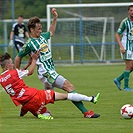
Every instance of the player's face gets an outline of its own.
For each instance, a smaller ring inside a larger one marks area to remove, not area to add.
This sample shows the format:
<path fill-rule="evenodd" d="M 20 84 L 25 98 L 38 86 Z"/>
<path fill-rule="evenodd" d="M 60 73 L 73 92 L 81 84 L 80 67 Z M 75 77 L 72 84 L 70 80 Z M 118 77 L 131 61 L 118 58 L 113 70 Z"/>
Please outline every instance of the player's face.
<path fill-rule="evenodd" d="M 18 22 L 20 25 L 23 21 L 23 18 L 22 17 L 18 17 Z"/>
<path fill-rule="evenodd" d="M 129 12 L 128 10 L 129 17 L 133 19 L 133 7 L 130 7 Z"/>
<path fill-rule="evenodd" d="M 10 70 L 14 69 L 14 65 L 12 59 L 10 59 L 9 61 L 8 59 L 6 66 L 8 70 Z"/>
<path fill-rule="evenodd" d="M 36 25 L 34 29 L 31 29 L 31 36 L 34 38 L 39 38 L 42 31 L 42 25 L 40 23 L 36 23 Z"/>

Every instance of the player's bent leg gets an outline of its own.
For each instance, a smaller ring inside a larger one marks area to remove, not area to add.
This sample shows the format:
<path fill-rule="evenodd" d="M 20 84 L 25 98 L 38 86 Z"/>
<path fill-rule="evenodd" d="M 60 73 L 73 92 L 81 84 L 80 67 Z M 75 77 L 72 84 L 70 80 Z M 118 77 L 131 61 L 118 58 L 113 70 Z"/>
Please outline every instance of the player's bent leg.
<path fill-rule="evenodd" d="M 67 80 L 66 79 L 63 85 L 62 89 L 70 93 L 76 93 L 75 89 L 74 91 L 74 86 Z M 83 114 L 88 111 L 84 106 L 84 103 L 83 105 L 82 101 L 77 102 L 73 101 L 72 102 Z"/>
<path fill-rule="evenodd" d="M 64 76 L 59 75 L 54 84 L 54 87 L 62 88 L 64 90 L 70 93 L 76 93 L 75 89 L 74 91 L 74 86 L 67 80 L 63 77 Z M 86 118 L 88 117 L 85 117 L 86 115 L 87 113 L 88 115 L 88 110 L 87 110 L 82 102 L 82 101 L 77 102 L 73 101 L 72 102 L 84 115 L 85 119 Z M 91 119 L 94 114 L 92 115 L 91 113 Z"/>
<path fill-rule="evenodd" d="M 89 111 L 87 110 L 82 102 L 83 101 L 77 101 L 79 102 L 72 101 L 73 104 L 83 113 L 85 118 L 97 118 L 101 115 L 97 114 L 96 115 L 93 111 Z M 67 79 L 63 85 L 63 89 L 67 91 L 68 92 L 75 93 L 74 87 Z M 98 93 L 96 100 L 97 98 L 98 100 L 99 95 Z M 95 102 L 96 104 L 97 99 Z M 70 89 L 67 88 L 70 87 Z"/>

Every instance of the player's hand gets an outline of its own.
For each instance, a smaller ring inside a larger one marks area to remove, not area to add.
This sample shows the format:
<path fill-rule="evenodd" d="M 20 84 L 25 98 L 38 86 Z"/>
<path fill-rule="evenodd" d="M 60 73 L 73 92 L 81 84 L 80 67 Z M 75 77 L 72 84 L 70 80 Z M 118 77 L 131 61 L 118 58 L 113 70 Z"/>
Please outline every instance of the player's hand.
<path fill-rule="evenodd" d="M 31 58 L 37 60 L 40 55 L 40 51 L 38 51 L 34 52 L 31 56 Z"/>
<path fill-rule="evenodd" d="M 13 47 L 14 43 L 13 40 L 10 40 L 9 45 L 11 47 Z"/>
<path fill-rule="evenodd" d="M 51 11 L 54 16 L 54 18 L 57 18 L 58 16 L 58 14 L 55 8 L 51 8 L 53 9 Z"/>
<path fill-rule="evenodd" d="M 121 46 L 120 50 L 123 55 L 126 51 L 123 46 L 122 48 Z"/>

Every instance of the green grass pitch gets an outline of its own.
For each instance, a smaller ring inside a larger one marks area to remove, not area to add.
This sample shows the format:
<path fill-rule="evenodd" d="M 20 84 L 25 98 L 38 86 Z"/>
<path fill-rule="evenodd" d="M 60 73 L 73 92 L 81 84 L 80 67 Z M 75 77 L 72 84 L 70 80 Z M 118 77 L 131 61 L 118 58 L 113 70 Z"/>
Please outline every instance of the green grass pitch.
<path fill-rule="evenodd" d="M 123 105 L 128 103 L 133 104 L 133 92 L 127 92 L 118 90 L 112 80 L 119 75 L 124 69 L 124 65 L 123 64 L 119 65 L 95 65 L 85 66 L 81 65 L 77 66 L 57 66 L 56 71 L 65 77 L 74 85 L 77 92 L 91 96 L 100 92 L 101 94 L 98 103 L 96 104 L 85 102 L 84 103 L 87 108 L 101 114 L 101 116 L 97 119 L 85 119 L 78 109 L 69 101 L 59 101 L 54 104 L 50 104 L 46 106 L 51 110 L 55 120 L 41 120 L 36 118 L 29 113 L 23 117 L 19 117 L 19 108 L 14 105 L 8 95 L 4 92 L 0 92 L 0 96 L 1 100 L 0 105 L 0 133 L 104 133 L 133 133 L 133 119 L 126 120 L 121 117 L 120 113 L 120 109 Z M 36 71 L 31 77 L 27 77 L 24 79 L 27 85 L 35 87 L 39 89 L 43 89 L 43 85 L 39 80 Z M 133 87 L 133 77 L 131 73 L 130 80 L 130 87 Z M 55 88 L 55 92 L 56 91 L 64 92 L 62 90 Z"/>

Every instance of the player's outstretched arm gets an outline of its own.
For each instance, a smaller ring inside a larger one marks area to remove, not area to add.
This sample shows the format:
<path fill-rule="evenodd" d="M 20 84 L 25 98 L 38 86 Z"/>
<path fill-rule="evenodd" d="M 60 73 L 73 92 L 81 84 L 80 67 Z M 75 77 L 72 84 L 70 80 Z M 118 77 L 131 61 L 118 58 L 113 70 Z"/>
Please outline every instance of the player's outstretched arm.
<path fill-rule="evenodd" d="M 50 36 L 53 36 L 56 28 L 57 18 L 58 18 L 58 14 L 55 8 L 52 8 L 52 11 L 51 11 L 54 16 L 54 18 L 51 24 L 49 29 L 50 33 Z"/>

